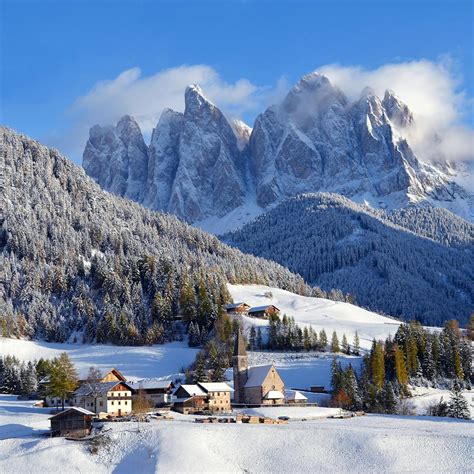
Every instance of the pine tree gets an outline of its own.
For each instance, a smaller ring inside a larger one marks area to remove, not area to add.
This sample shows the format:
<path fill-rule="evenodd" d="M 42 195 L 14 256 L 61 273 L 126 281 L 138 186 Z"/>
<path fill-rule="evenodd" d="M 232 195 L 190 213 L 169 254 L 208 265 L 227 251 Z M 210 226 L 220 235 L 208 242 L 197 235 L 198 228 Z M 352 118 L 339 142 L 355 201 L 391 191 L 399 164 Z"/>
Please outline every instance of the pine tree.
<path fill-rule="evenodd" d="M 249 349 L 251 350 L 255 350 L 256 346 L 256 330 L 254 325 L 252 325 L 250 329 L 249 342 Z"/>
<path fill-rule="evenodd" d="M 350 348 L 345 334 L 343 334 L 342 341 L 342 351 L 346 354 L 350 354 Z"/>
<path fill-rule="evenodd" d="M 263 344 L 261 328 L 259 326 L 257 330 L 257 334 L 256 341 L 257 349 L 261 349 L 263 348 Z"/>
<path fill-rule="evenodd" d="M 354 355 L 360 355 L 360 342 L 358 333 L 356 330 L 354 337 L 353 347 L 353 351 Z"/>
<path fill-rule="evenodd" d="M 319 334 L 319 341 L 320 347 L 322 351 L 325 351 L 327 347 L 328 341 L 326 333 L 324 329 L 322 329 Z"/>
<path fill-rule="evenodd" d="M 410 376 L 416 376 L 418 368 L 418 351 L 416 341 L 414 337 L 410 336 L 407 341 L 407 350 L 406 348 L 407 354 L 406 359 L 407 369 Z"/>
<path fill-rule="evenodd" d="M 201 350 L 196 356 L 195 366 L 195 370 L 193 376 L 193 383 L 202 382 L 207 382 L 208 380 L 206 368 L 206 362 L 204 353 Z"/>
<path fill-rule="evenodd" d="M 466 329 L 466 333 L 467 337 L 470 341 L 474 341 L 474 314 L 473 312 L 470 316 Z"/>
<path fill-rule="evenodd" d="M 450 394 L 450 399 L 448 405 L 448 416 L 455 418 L 466 419 L 470 419 L 470 415 L 469 406 L 467 401 L 462 394 L 462 383 L 456 379 L 453 383 Z"/>
<path fill-rule="evenodd" d="M 336 331 L 333 331 L 331 342 L 331 352 L 336 353 L 340 352 L 339 342 L 338 339 Z"/>
<path fill-rule="evenodd" d="M 395 413 L 397 405 L 397 399 L 391 382 L 385 382 L 383 389 L 382 396 L 383 404 L 385 413 L 389 413 L 390 414 Z"/>

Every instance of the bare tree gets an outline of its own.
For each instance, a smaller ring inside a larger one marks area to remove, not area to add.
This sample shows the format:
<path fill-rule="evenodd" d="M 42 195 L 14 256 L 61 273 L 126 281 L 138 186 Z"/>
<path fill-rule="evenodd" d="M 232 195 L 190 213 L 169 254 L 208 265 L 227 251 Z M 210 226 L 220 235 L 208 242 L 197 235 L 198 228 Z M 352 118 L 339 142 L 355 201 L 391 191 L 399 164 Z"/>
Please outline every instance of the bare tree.
<path fill-rule="evenodd" d="M 89 369 L 85 384 L 89 390 L 90 395 L 93 397 L 94 403 L 94 412 L 97 413 L 97 399 L 101 394 L 100 387 L 100 383 L 102 379 L 102 375 L 100 370 L 96 367 L 92 366 Z"/>

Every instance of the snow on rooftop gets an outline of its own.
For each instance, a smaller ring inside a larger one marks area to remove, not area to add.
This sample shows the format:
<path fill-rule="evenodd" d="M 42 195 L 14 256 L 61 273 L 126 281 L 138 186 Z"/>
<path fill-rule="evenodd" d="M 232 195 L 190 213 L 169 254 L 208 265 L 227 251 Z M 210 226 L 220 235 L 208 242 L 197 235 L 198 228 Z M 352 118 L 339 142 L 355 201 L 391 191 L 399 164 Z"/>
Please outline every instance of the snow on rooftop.
<path fill-rule="evenodd" d="M 234 390 L 226 383 L 224 382 L 206 382 L 200 383 L 199 381 L 198 385 L 203 388 L 206 392 L 229 392 Z"/>
<path fill-rule="evenodd" d="M 248 368 L 248 378 L 245 387 L 253 387 L 262 385 L 268 373 L 274 365 L 270 364 L 268 365 L 256 366 Z"/>
<path fill-rule="evenodd" d="M 182 384 L 180 387 L 184 389 L 190 396 L 200 395 L 204 396 L 207 394 L 196 384 Z"/>
<path fill-rule="evenodd" d="M 284 396 L 280 391 L 276 390 L 271 390 L 265 394 L 264 399 L 271 400 L 269 399 L 273 399 L 277 400 L 280 399 L 284 399 Z"/>
<path fill-rule="evenodd" d="M 143 378 L 145 379 L 140 379 L 132 382 L 128 382 L 129 385 L 136 390 L 141 389 L 165 389 L 170 387 L 173 382 L 172 380 L 164 380 L 157 378 Z"/>
<path fill-rule="evenodd" d="M 275 305 L 266 305 L 251 307 L 248 312 L 250 313 L 255 312 L 265 311 L 267 309 Z"/>
<path fill-rule="evenodd" d="M 288 395 L 288 400 L 307 400 L 308 398 L 299 391 L 295 390 Z"/>
<path fill-rule="evenodd" d="M 73 406 L 74 407 L 69 407 L 62 411 L 53 415 L 51 418 L 53 418 L 66 412 L 73 410 L 81 413 L 85 415 L 95 415 L 95 413 L 81 407 L 77 407 Z"/>

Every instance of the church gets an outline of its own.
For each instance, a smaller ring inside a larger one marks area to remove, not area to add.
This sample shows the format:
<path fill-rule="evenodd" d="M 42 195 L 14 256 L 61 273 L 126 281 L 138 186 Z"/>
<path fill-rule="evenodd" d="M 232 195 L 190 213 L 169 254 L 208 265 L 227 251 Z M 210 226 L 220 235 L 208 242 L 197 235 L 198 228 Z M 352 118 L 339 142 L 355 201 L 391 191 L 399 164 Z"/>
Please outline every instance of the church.
<path fill-rule="evenodd" d="M 239 329 L 235 342 L 233 360 L 234 400 L 234 404 L 257 405 L 276 405 L 285 403 L 285 388 L 284 383 L 277 370 L 273 364 L 260 366 L 248 367 L 248 358 L 244 339 Z"/>

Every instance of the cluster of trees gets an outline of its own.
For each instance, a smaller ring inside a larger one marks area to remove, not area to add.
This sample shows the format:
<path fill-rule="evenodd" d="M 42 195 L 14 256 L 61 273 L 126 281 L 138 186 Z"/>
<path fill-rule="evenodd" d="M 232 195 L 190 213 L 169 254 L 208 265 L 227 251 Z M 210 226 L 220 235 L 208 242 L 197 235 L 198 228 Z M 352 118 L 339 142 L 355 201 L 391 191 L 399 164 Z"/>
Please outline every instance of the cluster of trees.
<path fill-rule="evenodd" d="M 303 328 L 295 323 L 294 317 L 285 315 L 281 318 L 277 315 L 272 316 L 269 321 L 267 342 L 264 339 L 260 327 L 251 326 L 248 337 L 248 348 L 251 350 L 259 350 L 263 349 L 272 350 L 297 351 L 319 351 L 323 352 L 329 350 L 335 353 L 342 352 L 346 354 L 360 355 L 360 343 L 358 333 L 356 332 L 351 346 L 344 333 L 340 342 L 337 332 L 333 331 L 330 341 L 324 328 L 319 333 L 315 331 L 313 327 L 304 326 Z"/>
<path fill-rule="evenodd" d="M 384 213 L 372 211 L 335 194 L 319 193 L 299 196 L 289 199 L 239 230 L 224 236 L 224 240 L 244 251 L 273 260 L 302 275 L 307 282 L 320 284 L 324 289 L 339 288 L 343 292 L 354 296 L 358 304 L 374 310 L 407 320 L 416 319 L 427 325 L 441 325 L 448 319 L 459 318 L 464 325 L 474 304 L 474 226 L 448 212 L 438 212 L 427 209 L 391 214 L 390 219 Z M 400 227 L 406 224 L 408 229 Z"/>
<path fill-rule="evenodd" d="M 41 358 L 33 362 L 20 362 L 15 356 L 9 355 L 0 358 L 0 392 L 5 393 L 19 394 L 26 397 L 37 396 L 44 396 L 48 395 L 60 398 L 64 407 L 64 400 L 77 388 L 78 378 L 77 372 L 72 362 L 65 351 L 59 357 L 51 359 L 45 359 Z"/>
<path fill-rule="evenodd" d="M 63 157 L 55 150 L 50 150 L 34 141 L 4 129 L 2 139 L 5 146 L 4 179 L 4 198 L 7 203 L 0 231 L 0 258 L 3 275 L 0 299 L 0 336 L 35 338 L 61 342 L 75 337 L 77 341 L 122 344 L 140 344 L 159 343 L 181 337 L 186 330 L 200 334 L 193 339 L 203 340 L 214 324 L 223 304 L 230 301 L 225 288 L 226 283 L 256 283 L 279 287 L 308 296 L 318 292 L 304 283 L 303 279 L 277 264 L 247 255 L 225 245 L 216 238 L 184 223 L 173 216 L 153 212 L 127 200 L 106 193 L 85 175 L 84 171 Z M 181 316 L 186 322 L 184 330 L 174 320 Z"/>
<path fill-rule="evenodd" d="M 28 396 L 37 393 L 38 387 L 38 382 L 37 363 L 29 362 L 28 363 L 20 362 L 15 356 L 7 355 L 0 358 L 0 392 L 5 393 L 18 394 Z"/>
<path fill-rule="evenodd" d="M 334 360 L 332 368 L 333 403 L 344 408 L 353 409 L 363 409 L 374 412 L 393 413 L 400 407 L 402 399 L 409 395 L 408 384 L 419 385 L 445 386 L 451 382 L 452 390 L 450 417 L 457 411 L 461 411 L 459 394 L 462 387 L 470 388 L 473 380 L 472 365 L 472 351 L 471 342 L 461 334 L 457 321 L 452 320 L 447 322 L 441 333 L 426 331 L 417 321 L 401 326 L 393 339 L 389 338 L 384 342 L 374 340 L 369 354 L 364 356 L 361 373 L 357 377 L 352 367 L 342 368 L 341 364 Z M 445 413 L 442 409 L 438 407 L 440 413 Z"/>

